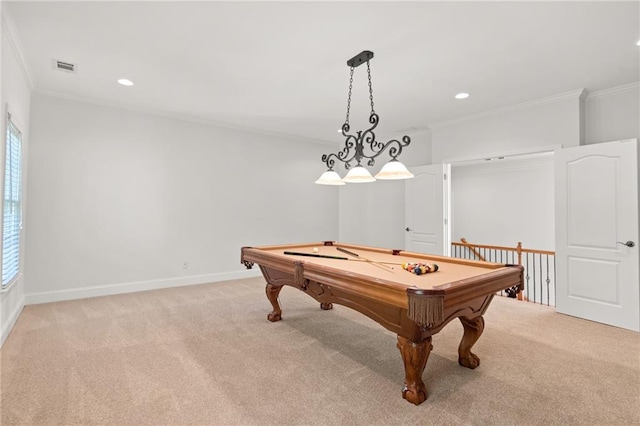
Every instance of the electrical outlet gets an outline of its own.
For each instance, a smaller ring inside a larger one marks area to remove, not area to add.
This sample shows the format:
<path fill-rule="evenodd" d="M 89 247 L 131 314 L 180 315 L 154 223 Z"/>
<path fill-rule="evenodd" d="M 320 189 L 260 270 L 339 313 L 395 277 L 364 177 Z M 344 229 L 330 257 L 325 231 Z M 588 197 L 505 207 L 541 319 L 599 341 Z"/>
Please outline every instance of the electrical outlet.
<path fill-rule="evenodd" d="M 184 260 L 182 266 L 183 269 L 188 269 L 189 267 L 189 262 L 188 260 Z"/>

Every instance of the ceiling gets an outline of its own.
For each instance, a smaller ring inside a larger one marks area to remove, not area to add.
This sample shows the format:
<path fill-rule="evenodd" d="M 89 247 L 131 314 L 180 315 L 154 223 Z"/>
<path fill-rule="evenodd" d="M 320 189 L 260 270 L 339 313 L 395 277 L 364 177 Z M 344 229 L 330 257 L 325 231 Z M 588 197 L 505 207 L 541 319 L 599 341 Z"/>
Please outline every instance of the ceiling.
<path fill-rule="evenodd" d="M 374 51 L 371 68 L 376 113 L 380 115 L 378 138 L 411 134 L 435 124 L 503 107 L 585 88 L 588 92 L 639 82 L 640 2 L 517 2 L 269 2 L 186 2 L 5 1 L 35 91 L 103 104 L 328 143 L 339 143 L 343 138 L 337 133 L 345 118 L 349 72 L 346 61 L 364 49 Z M 364 130 L 370 109 L 365 65 L 355 69 L 351 113 L 352 128 Z M 77 64 L 77 73 L 67 73 L 54 68 L 54 59 Z M 127 88 L 116 83 L 119 78 L 131 79 L 136 85 Z M 453 95 L 463 91 L 472 94 L 467 100 L 456 100 Z"/>

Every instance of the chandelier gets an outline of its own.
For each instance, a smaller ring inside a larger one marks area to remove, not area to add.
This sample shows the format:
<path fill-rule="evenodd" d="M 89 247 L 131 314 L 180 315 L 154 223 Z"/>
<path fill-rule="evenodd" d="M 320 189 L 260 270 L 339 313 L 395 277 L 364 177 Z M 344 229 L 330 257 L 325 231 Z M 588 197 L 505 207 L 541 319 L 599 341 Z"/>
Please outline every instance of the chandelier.
<path fill-rule="evenodd" d="M 359 183 L 372 182 L 378 179 L 388 180 L 399 179 L 406 179 L 414 177 L 397 158 L 401 153 L 403 148 L 410 144 L 410 137 L 405 135 L 401 141 L 393 139 L 385 143 L 378 142 L 373 131 L 378 125 L 379 117 L 375 112 L 374 107 L 371 74 L 369 60 L 373 58 L 373 51 L 363 51 L 351 59 L 346 63 L 350 68 L 350 76 L 346 118 L 341 130 L 342 135 L 346 138 L 344 147 L 338 152 L 323 155 L 322 160 L 328 168 L 315 183 L 326 185 L 342 185 L 346 183 Z M 350 128 L 349 119 L 354 69 L 366 61 L 367 67 L 369 94 L 371 109 L 369 120 L 371 127 L 363 131 L 358 131 L 354 134 L 349 134 Z M 391 158 L 374 178 L 362 164 L 363 160 L 370 167 L 375 165 L 375 159 L 386 151 Z M 342 180 L 337 172 L 333 170 L 336 160 L 342 162 L 348 173 Z M 355 168 L 351 163 L 355 161 Z"/>

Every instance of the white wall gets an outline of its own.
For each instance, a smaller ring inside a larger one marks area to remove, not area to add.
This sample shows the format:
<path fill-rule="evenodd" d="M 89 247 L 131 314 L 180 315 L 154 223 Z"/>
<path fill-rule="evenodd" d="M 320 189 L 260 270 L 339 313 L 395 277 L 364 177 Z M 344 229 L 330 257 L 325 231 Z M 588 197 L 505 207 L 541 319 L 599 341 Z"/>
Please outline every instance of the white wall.
<path fill-rule="evenodd" d="M 404 219 L 404 181 L 398 181 L 379 181 L 363 184 L 347 184 L 339 189 L 340 205 L 339 240 L 343 242 L 389 248 L 404 248 L 403 230 Z"/>
<path fill-rule="evenodd" d="M 518 242 L 522 242 L 524 248 L 543 250 L 554 250 L 554 180 L 552 153 L 543 156 L 498 160 L 470 165 L 453 166 L 451 183 L 452 193 L 452 241 L 459 241 L 463 238 L 472 243 L 515 247 Z"/>
<path fill-rule="evenodd" d="M 22 133 L 23 151 L 25 155 L 23 162 L 24 171 L 23 180 L 24 190 L 28 186 L 25 178 L 28 162 L 26 158 L 29 146 L 30 102 L 31 86 L 24 68 L 22 67 L 19 55 L 19 48 L 15 45 L 16 39 L 13 34 L 11 23 L 5 14 L 7 9 L 2 9 L 2 35 L 0 57 L 2 58 L 1 65 L 1 82 L 2 122 L 2 142 L 6 137 L 5 133 L 7 105 L 12 117 L 12 121 L 18 126 Z M 8 288 L 0 292 L 0 345 L 4 342 L 18 317 L 24 305 L 24 262 L 22 262 L 17 280 Z M 4 182 L 5 143 L 0 150 L 0 171 L 1 181 Z M 23 210 L 28 207 L 28 198 L 25 191 L 23 202 Z M 25 253 L 25 243 L 21 248 L 21 258 L 24 259 Z"/>
<path fill-rule="evenodd" d="M 490 154 L 498 154 L 556 145 L 569 146 L 578 146 L 581 140 L 580 107 L 582 90 L 571 93 L 514 106 L 446 123 L 438 123 L 432 126 L 432 141 L 433 146 L 432 159 L 434 163 L 457 158 L 472 157 L 481 158 Z"/>
<path fill-rule="evenodd" d="M 339 195 L 339 241 L 344 242 L 396 249 L 404 249 L 405 208 L 404 197 L 405 181 L 379 181 L 362 184 L 349 184 L 338 187 Z M 410 134 L 411 144 L 405 148 L 398 159 L 409 168 L 431 163 L 431 135 L 429 130 Z M 384 153 L 371 170 L 372 174 L 376 174 L 390 158 Z"/>
<path fill-rule="evenodd" d="M 26 278 L 27 303 L 31 303 L 235 278 L 245 275 L 240 262 L 240 246 L 337 239 L 338 233 L 338 194 L 330 189 L 313 183 L 321 169 L 320 157 L 326 146 L 221 128 L 35 94 L 33 98 L 28 195 L 30 202 L 26 218 L 27 233 Z M 189 261 L 188 269 L 183 269 L 183 261 Z"/>
<path fill-rule="evenodd" d="M 590 144 L 635 138 L 640 139 L 640 83 L 636 83 L 591 93 L 586 99 L 585 106 L 585 143 Z"/>

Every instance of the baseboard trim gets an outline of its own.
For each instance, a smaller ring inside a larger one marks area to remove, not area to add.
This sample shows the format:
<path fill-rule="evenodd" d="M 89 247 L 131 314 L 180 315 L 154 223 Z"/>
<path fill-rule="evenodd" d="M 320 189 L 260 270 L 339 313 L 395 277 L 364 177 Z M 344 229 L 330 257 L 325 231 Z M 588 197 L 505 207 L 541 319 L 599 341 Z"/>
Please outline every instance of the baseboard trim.
<path fill-rule="evenodd" d="M 50 292 L 30 293 L 24 296 L 24 305 L 38 304 L 104 296 L 130 293 L 167 288 L 193 285 L 255 277 L 260 276 L 260 269 L 256 269 L 239 271 L 172 278 L 168 279 L 133 282 L 100 286 L 93 287 L 68 289 Z"/>
<path fill-rule="evenodd" d="M 0 348 L 2 347 L 16 323 L 25 305 L 25 299 L 23 296 L 20 301 L 9 317 L 6 323 L 2 324 L 2 328 L 0 336 Z"/>

